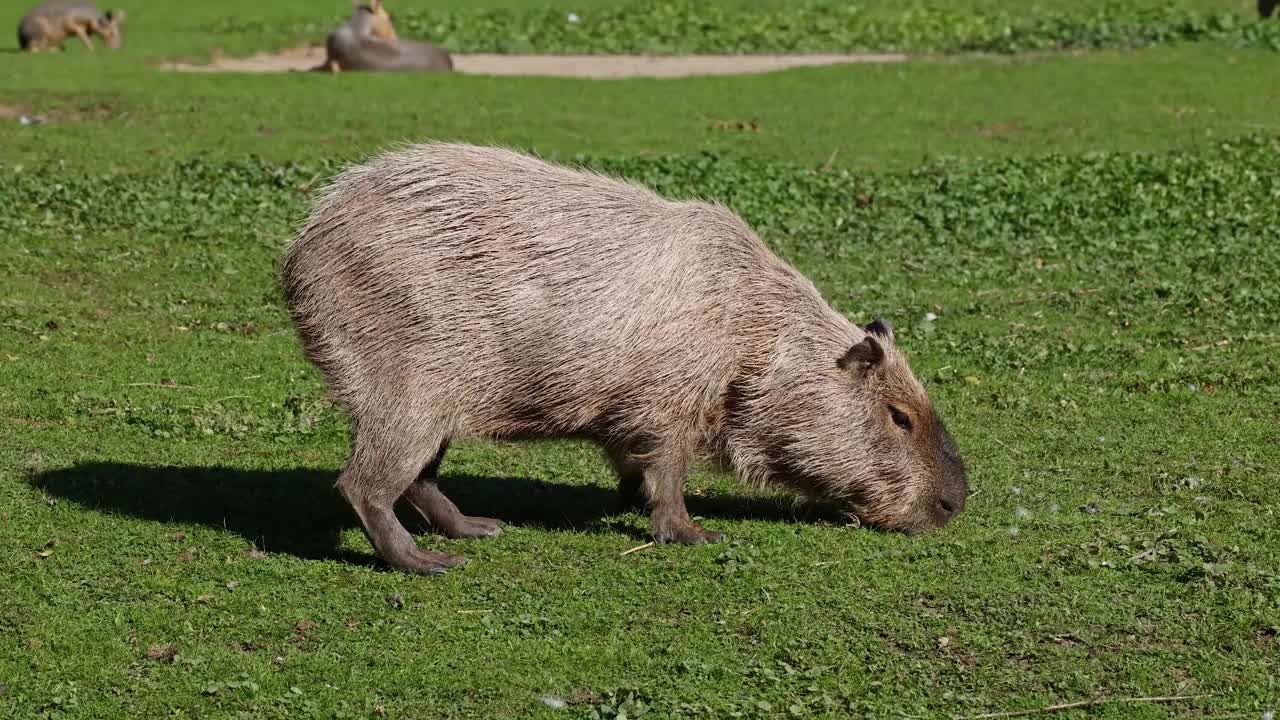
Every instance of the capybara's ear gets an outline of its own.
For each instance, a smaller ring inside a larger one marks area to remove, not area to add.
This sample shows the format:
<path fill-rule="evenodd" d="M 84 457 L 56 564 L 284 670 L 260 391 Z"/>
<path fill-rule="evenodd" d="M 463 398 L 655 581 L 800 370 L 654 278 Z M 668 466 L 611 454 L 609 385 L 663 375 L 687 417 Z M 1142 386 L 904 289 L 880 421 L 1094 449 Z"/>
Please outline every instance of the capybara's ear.
<path fill-rule="evenodd" d="M 850 370 L 856 372 L 866 372 L 878 366 L 884 360 L 884 349 L 873 335 L 869 334 L 856 344 L 837 361 L 838 367 L 842 370 Z"/>
<path fill-rule="evenodd" d="M 878 318 L 869 324 L 863 327 L 863 330 L 869 334 L 874 335 L 893 344 L 894 340 L 893 329 L 890 323 L 882 318 Z"/>
<path fill-rule="evenodd" d="M 375 13 L 380 13 L 382 10 L 382 0 L 372 0 L 371 6 Z"/>

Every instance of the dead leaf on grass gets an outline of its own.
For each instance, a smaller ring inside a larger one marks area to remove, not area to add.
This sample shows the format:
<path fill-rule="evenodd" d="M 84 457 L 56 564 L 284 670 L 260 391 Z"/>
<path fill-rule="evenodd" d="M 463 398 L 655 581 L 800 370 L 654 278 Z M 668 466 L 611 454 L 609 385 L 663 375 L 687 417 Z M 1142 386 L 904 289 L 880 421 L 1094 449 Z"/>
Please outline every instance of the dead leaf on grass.
<path fill-rule="evenodd" d="M 146 657 L 150 660 L 164 662 L 172 662 L 177 653 L 176 646 L 170 644 L 166 645 L 153 645 L 149 646 L 146 652 Z"/>

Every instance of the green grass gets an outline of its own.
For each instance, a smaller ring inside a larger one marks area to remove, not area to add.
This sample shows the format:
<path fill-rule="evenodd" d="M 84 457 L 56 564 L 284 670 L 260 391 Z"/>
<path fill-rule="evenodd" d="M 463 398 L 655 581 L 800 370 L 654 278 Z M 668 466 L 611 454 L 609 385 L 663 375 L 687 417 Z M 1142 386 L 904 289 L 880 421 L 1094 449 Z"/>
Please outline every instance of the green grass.
<path fill-rule="evenodd" d="M 1257 138 L 1190 154 L 949 163 L 879 178 L 714 158 L 594 161 L 676 195 L 707 194 L 731 203 L 854 317 L 889 316 L 954 428 L 973 469 L 974 501 L 950 529 L 914 539 L 794 519 L 784 502 L 746 496 L 727 478 L 700 473 L 691 484 L 691 509 L 731 538 L 729 546 L 620 552 L 645 540 L 644 518 L 612 512 L 611 479 L 593 450 L 577 445 L 462 445 L 447 458 L 444 484 L 466 510 L 511 520 L 512 530 L 493 542 L 424 542 L 470 554 L 473 565 L 436 581 L 403 576 L 371 566 L 368 547 L 329 487 L 345 454 L 345 429 L 296 347 L 273 285 L 273 262 L 321 166 L 193 164 L 155 177 L 4 174 L 5 233 L 17 240 L 2 269 L 17 281 L 3 309 L 0 413 L 9 441 L 0 456 L 9 587 L 0 611 L 14 655 L 0 661 L 10 687 L 0 706 L 75 716 L 250 713 L 254 716 L 367 715 L 380 706 L 394 717 L 556 716 L 538 700 L 546 692 L 573 701 L 575 717 L 632 693 L 657 715 L 770 717 L 767 706 L 811 718 L 893 710 L 929 715 L 1023 706 L 1096 695 L 1217 694 L 1194 705 L 1216 714 L 1274 707 L 1280 583 L 1276 533 L 1278 251 L 1276 141 Z M 1164 717 L 1164 710 L 1100 710 L 1101 717 Z M 145 657 L 172 645 L 173 662 Z"/>
<path fill-rule="evenodd" d="M 302 3 L 201 5 L 179 9 L 169 2 L 133 6 L 127 47 L 119 52 L 90 54 L 74 47 L 62 55 L 12 56 L 0 66 L 0 137 L 5 161 L 35 167 L 154 169 L 194 155 L 233 160 L 252 154 L 278 161 L 360 157 L 392 141 L 436 137 L 518 145 L 552 155 L 712 151 L 805 164 L 824 162 L 861 169 L 906 169 L 938 155 L 1003 156 L 1060 151 L 1172 149 L 1255 131 L 1279 129 L 1280 88 L 1274 80 L 1275 52 L 1210 43 L 1074 56 L 912 62 L 904 65 L 805 69 L 765 76 L 588 82 L 549 78 L 524 78 L 289 74 L 282 76 L 174 74 L 153 69 L 151 63 L 165 57 L 205 54 L 217 45 L 242 51 L 297 41 L 291 35 L 266 32 L 213 33 L 197 29 L 251 12 L 296 17 L 304 11 Z M 1053 12 L 1054 6 L 1001 2 L 977 2 L 976 6 L 1008 12 Z M 1179 6 L 1207 12 L 1239 9 L 1239 4 L 1205 1 Z M 13 120 L 23 114 L 46 117 L 45 125 L 26 128 Z M 757 132 L 735 129 L 754 120 Z M 1103 3 L 1085 3 L 1082 13 Z"/>
<path fill-rule="evenodd" d="M 808 69 L 763 76 L 589 82 L 549 78 L 186 75 L 150 71 L 124 56 L 100 67 L 85 57 L 20 57 L 0 72 L 0 102 L 51 118 L 49 124 L 29 128 L 10 120 L 0 124 L 0 140 L 10 161 L 40 168 L 51 163 L 82 167 L 156 168 L 193 155 L 230 160 L 254 153 L 275 160 L 359 157 L 392 141 L 436 137 L 511 144 L 560 155 L 714 151 L 807 164 L 826 162 L 862 169 L 907 168 L 936 155 L 1026 155 L 1054 149 L 1077 153 L 1100 147 L 1128 150 L 1174 148 L 1255 131 L 1280 129 L 1280 88 L 1274 80 L 1275 55 L 1268 51 L 1237 51 L 1214 46 L 1006 62 L 982 61 Z M 758 132 L 723 129 L 725 123 L 758 120 Z"/>
<path fill-rule="evenodd" d="M 428 37 L 456 51 L 615 52 L 739 52 L 839 50 L 983 51 L 1010 52 L 1030 49 L 1136 47 L 1182 41 L 1217 40 L 1280 48 L 1280 36 L 1271 24 L 1257 23 L 1253 4 L 1244 0 L 1088 0 L 1072 3 L 971 0 L 958 4 L 923 0 L 869 0 L 853 3 L 830 0 L 728 0 L 712 4 L 685 0 L 594 0 L 550 4 L 535 0 L 464 2 L 449 0 L 434 3 L 390 2 L 401 33 Z M 132 5 L 128 33 L 152 57 L 202 55 L 198 47 L 209 41 L 233 53 L 321 39 L 348 11 L 344 4 L 319 5 L 291 0 L 266 4 L 237 1 L 193 8 L 145 0 Z"/>
<path fill-rule="evenodd" d="M 199 31 L 230 16 L 306 17 L 312 2 L 138 3 L 128 49 L 112 55 L 9 56 L 0 67 L 0 105 L 51 118 L 35 128 L 0 117 L 0 697 L 0 717 L 690 717 L 951 717 L 1105 696 L 1213 695 L 1171 705 L 1105 706 L 1061 718 L 1257 717 L 1280 708 L 1280 362 L 1280 151 L 1273 52 L 1207 44 L 1029 60 L 960 59 L 883 68 L 812 69 L 759 77 L 615 82 L 459 77 L 172 76 L 147 68 L 152 58 L 289 41 L 286 34 Z M 331 485 L 346 456 L 347 429 L 298 349 L 274 283 L 275 264 L 310 194 L 338 164 L 400 139 L 435 137 L 504 142 L 627 175 L 674 196 L 714 196 L 735 208 L 851 318 L 889 317 L 971 465 L 971 503 L 952 527 L 918 538 L 851 528 L 703 469 L 689 483 L 689 506 L 727 545 L 620 553 L 648 540 L 645 517 L 614 510 L 613 481 L 595 450 L 575 443 L 466 443 L 449 451 L 441 484 L 466 512 L 503 517 L 511 529 L 493 541 L 420 541 L 471 557 L 470 567 L 430 580 L 383 571 Z M 714 121 L 756 118 L 760 132 L 713 130 Z M 958 7 L 1018 9 L 995 0 Z M 1205 0 L 1199 10 L 1243 9 Z"/>
<path fill-rule="evenodd" d="M 1073 49 L 1130 48 L 1182 42 L 1218 41 L 1280 50 L 1280 33 L 1273 24 L 1244 19 L 1235 13 L 1175 7 L 1166 2 L 1143 8 L 1115 2 L 1096 7 L 1045 8 L 1023 5 L 1016 7 L 945 7 L 930 3 L 865 5 L 813 0 L 766 8 L 735 8 L 683 0 L 645 0 L 613 8 L 586 12 L 570 23 L 561 9 L 525 12 L 493 11 L 446 14 L 435 11 L 402 15 L 403 25 L 412 36 L 427 37 L 458 50 L 509 52 L 591 52 L 702 53 L 858 51 L 963 52 L 1008 53 Z"/>

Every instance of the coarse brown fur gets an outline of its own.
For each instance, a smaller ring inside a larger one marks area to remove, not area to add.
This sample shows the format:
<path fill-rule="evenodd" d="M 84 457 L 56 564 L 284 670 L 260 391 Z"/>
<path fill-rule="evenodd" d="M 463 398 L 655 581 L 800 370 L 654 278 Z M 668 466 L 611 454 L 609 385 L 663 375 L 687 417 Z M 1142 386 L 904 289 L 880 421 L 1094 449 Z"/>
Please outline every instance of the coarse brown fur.
<path fill-rule="evenodd" d="M 547 163 L 509 150 L 454 144 L 421 144 L 381 155 L 340 175 L 318 201 L 283 261 L 282 284 L 304 348 L 352 419 L 353 450 L 337 487 L 353 505 L 380 556 L 399 568 L 438 573 L 460 559 L 419 549 L 391 511 L 401 497 L 451 537 L 495 534 L 500 522 L 463 516 L 435 486 L 435 473 L 449 441 L 461 438 L 590 438 L 606 448 L 625 490 L 646 498 L 658 541 L 700 543 L 720 538 L 692 523 L 684 505 L 683 485 L 690 458 L 706 454 L 728 463 L 749 483 L 781 486 L 843 503 L 864 522 L 913 531 L 943 525 L 964 506 L 966 474 L 950 438 L 883 321 L 860 328 L 830 307 L 806 278 L 772 253 L 734 213 L 714 203 L 669 201 L 641 186 Z"/>
<path fill-rule="evenodd" d="M 21 49 L 32 52 L 62 48 L 64 42 L 71 35 L 77 36 L 89 51 L 94 47 L 89 35 L 94 34 L 100 36 L 108 47 L 119 48 L 123 41 L 122 25 L 125 18 L 124 11 L 101 13 L 94 3 L 81 0 L 50 0 L 30 10 L 21 20 L 18 29 L 18 41 Z"/>
<path fill-rule="evenodd" d="M 370 4 L 364 4 L 356 0 L 351 18 L 326 38 L 326 63 L 314 69 L 332 72 L 355 71 L 452 71 L 452 60 L 448 52 L 430 43 L 400 39 L 395 32 L 391 16 L 380 0 L 375 0 Z"/>

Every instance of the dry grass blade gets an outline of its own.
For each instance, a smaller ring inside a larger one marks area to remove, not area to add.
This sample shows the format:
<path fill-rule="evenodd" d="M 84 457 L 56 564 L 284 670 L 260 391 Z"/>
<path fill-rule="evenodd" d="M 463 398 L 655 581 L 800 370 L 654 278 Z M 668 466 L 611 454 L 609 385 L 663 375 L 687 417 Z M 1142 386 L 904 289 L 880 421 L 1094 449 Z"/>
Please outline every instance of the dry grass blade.
<path fill-rule="evenodd" d="M 650 542 L 645 544 L 635 547 L 620 553 L 620 557 L 628 555 L 654 546 L 656 542 Z"/>

